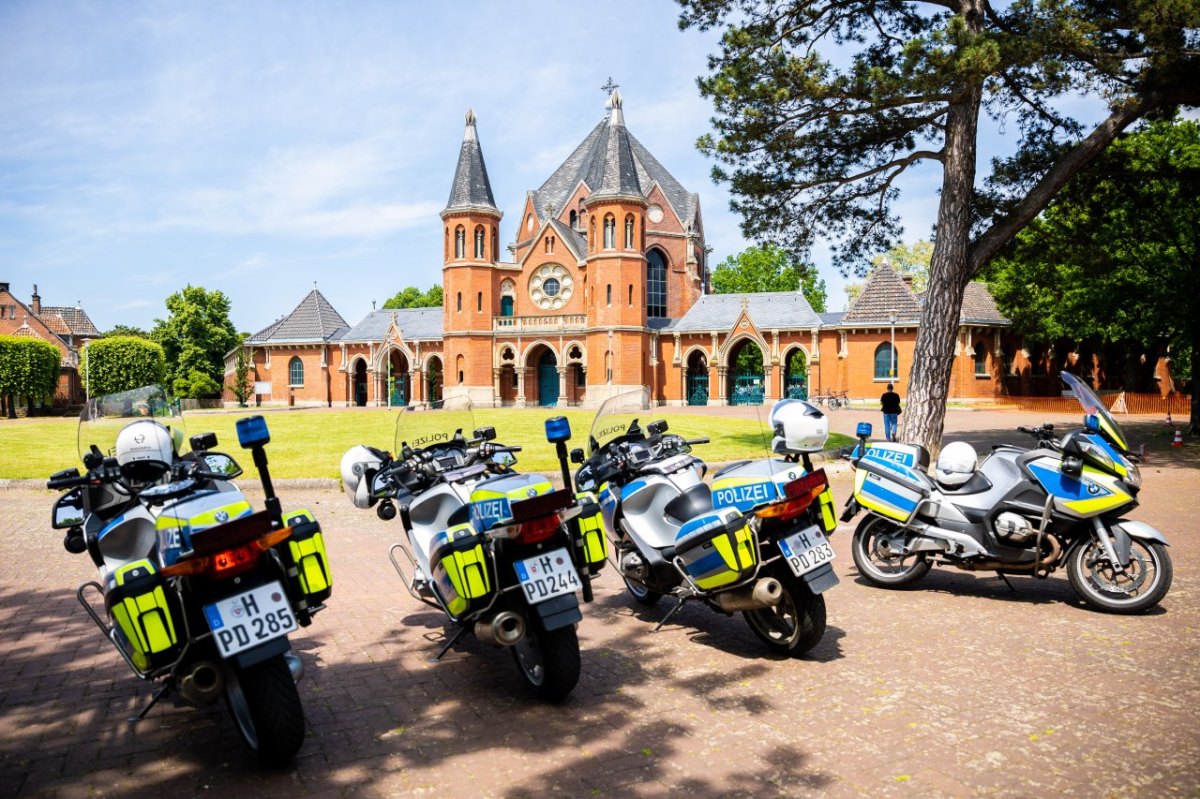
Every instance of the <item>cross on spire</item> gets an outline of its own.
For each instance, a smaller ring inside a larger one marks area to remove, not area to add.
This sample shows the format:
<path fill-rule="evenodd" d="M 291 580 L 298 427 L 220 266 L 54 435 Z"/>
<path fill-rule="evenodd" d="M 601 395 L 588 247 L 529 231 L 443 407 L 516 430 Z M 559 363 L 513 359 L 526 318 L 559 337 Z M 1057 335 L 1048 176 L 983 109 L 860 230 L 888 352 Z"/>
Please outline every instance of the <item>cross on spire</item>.
<path fill-rule="evenodd" d="M 613 79 L 609 76 L 606 83 L 601 87 L 600 87 L 602 91 L 609 95 L 613 92 L 613 90 L 619 87 L 619 84 L 614 83 Z"/>

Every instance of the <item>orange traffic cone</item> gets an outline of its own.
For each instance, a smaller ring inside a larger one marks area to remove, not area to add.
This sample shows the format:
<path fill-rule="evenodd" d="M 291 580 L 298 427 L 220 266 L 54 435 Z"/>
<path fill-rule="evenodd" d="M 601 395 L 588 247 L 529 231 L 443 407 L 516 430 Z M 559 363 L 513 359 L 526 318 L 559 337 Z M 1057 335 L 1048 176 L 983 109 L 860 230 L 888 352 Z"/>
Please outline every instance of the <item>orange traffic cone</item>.
<path fill-rule="evenodd" d="M 1172 446 L 1175 447 L 1183 447 L 1183 442 L 1180 428 L 1176 426 Z"/>

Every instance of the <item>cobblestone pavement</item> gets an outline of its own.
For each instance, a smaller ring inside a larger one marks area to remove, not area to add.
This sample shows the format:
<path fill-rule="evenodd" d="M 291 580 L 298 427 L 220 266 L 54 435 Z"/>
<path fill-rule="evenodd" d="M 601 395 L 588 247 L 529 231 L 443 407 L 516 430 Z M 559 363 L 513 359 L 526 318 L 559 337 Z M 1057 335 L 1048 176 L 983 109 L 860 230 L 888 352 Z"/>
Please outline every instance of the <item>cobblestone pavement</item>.
<path fill-rule="evenodd" d="M 1175 565 L 1174 587 L 1157 612 L 1131 619 L 1082 609 L 1061 573 L 1043 581 L 1013 577 L 1014 593 L 997 578 L 935 569 L 915 591 L 886 591 L 867 586 L 855 575 L 845 526 L 834 539 L 841 584 L 828 594 L 829 629 L 822 643 L 804 660 L 768 657 L 743 620 L 691 605 L 659 634 L 649 630 L 664 610 L 635 608 L 610 568 L 603 573 L 580 626 L 584 674 L 567 703 L 553 708 L 527 700 L 509 654 L 470 641 L 431 665 L 442 632 L 440 617 L 404 594 L 385 554 L 400 528 L 354 509 L 335 491 L 287 488 L 284 505 L 312 507 L 324 524 L 336 581 L 330 609 L 292 640 L 308 669 L 301 688 L 309 737 L 292 769 L 261 771 L 244 749 L 222 704 L 201 711 L 165 702 L 135 727 L 125 722 L 149 697 L 75 603 L 73 587 L 92 576 L 86 556 L 69 556 L 47 524 L 52 493 L 20 487 L 0 492 L 0 796 L 360 796 L 797 796 L 1200 796 L 1200 644 L 1200 517 L 1196 513 L 1196 447 L 1173 450 L 1158 444 L 1144 473 L 1143 505 L 1133 514 L 1167 533 Z M 1008 413 L 996 427 L 961 436 L 980 442 L 1003 438 L 1022 419 Z M 833 487 L 840 504 L 848 494 L 849 475 L 838 473 Z M 1147 424 L 1132 437 L 1154 435 Z"/>

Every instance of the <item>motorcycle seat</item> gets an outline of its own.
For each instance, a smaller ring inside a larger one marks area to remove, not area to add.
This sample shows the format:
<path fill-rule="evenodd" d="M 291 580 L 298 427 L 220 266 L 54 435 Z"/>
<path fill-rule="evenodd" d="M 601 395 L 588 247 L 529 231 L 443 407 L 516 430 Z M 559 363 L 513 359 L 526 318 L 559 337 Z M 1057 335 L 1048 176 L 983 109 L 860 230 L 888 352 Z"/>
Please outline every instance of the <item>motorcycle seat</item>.
<path fill-rule="evenodd" d="M 939 482 L 938 487 L 941 493 L 945 495 L 964 495 L 980 493 L 990 490 L 994 484 L 977 469 L 966 482 L 958 486 L 948 486 Z"/>
<path fill-rule="evenodd" d="M 665 512 L 680 525 L 713 510 L 711 489 L 707 485 L 699 484 L 691 487 L 667 503 L 664 508 Z"/>

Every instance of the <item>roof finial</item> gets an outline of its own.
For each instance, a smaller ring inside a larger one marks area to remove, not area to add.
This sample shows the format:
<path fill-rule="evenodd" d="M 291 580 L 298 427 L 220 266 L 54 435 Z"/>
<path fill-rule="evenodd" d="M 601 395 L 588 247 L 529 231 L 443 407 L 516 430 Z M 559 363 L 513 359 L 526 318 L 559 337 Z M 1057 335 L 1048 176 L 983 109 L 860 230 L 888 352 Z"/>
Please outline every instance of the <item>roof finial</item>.
<path fill-rule="evenodd" d="M 464 141 L 477 141 L 476 124 L 477 118 L 472 108 L 468 108 L 465 117 L 465 126 Z"/>
<path fill-rule="evenodd" d="M 619 84 L 616 84 L 610 76 L 609 76 L 606 83 L 600 87 L 602 91 L 609 95 L 611 95 L 613 91 L 619 87 Z"/>
<path fill-rule="evenodd" d="M 614 88 L 610 96 L 608 103 L 610 109 L 609 122 L 610 126 L 624 126 L 622 107 L 623 104 L 619 89 Z"/>

